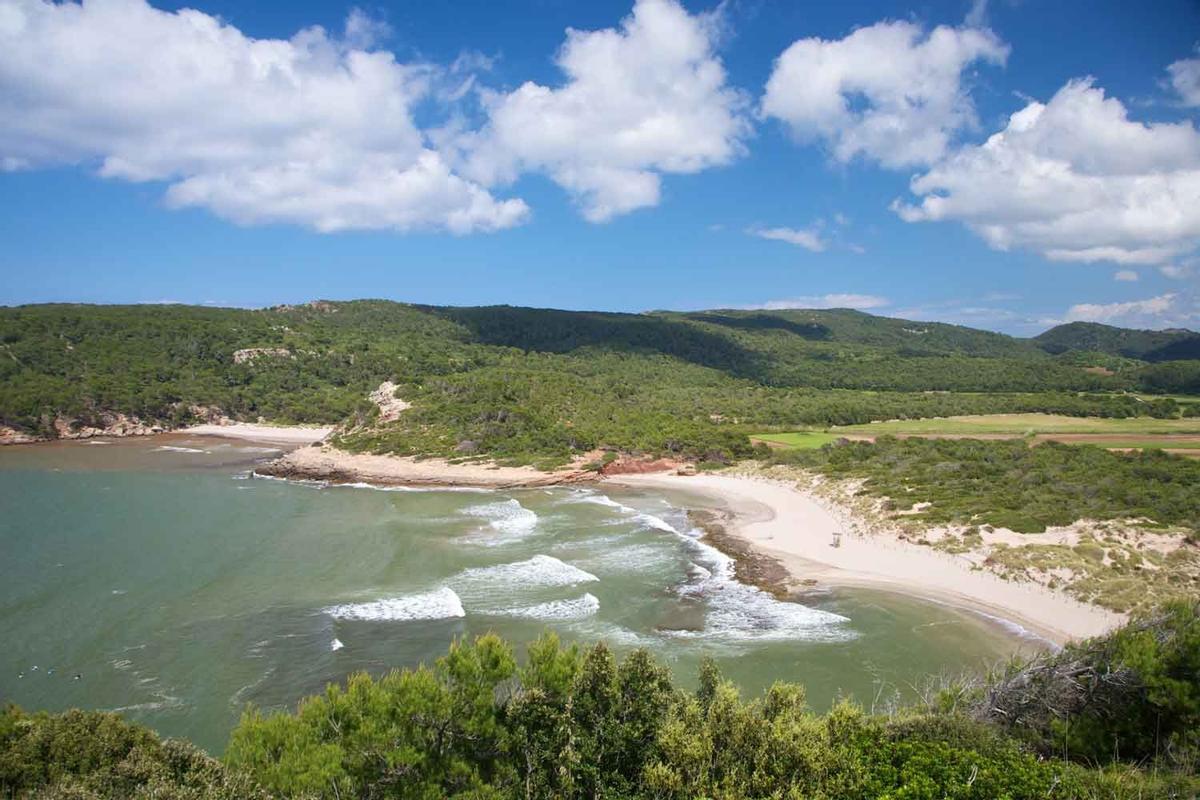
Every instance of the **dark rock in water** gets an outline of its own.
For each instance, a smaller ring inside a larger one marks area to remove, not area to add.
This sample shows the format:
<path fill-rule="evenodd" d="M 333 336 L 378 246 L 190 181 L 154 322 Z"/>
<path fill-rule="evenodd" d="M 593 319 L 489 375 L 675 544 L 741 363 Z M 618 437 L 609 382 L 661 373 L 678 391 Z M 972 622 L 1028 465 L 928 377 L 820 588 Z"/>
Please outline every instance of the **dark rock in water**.
<path fill-rule="evenodd" d="M 709 510 L 688 510 L 688 520 L 704 533 L 704 540 L 726 555 L 734 559 L 734 575 L 740 582 L 755 586 L 782 600 L 791 599 L 795 583 L 790 574 L 779 560 L 758 551 L 746 540 L 729 532 L 726 527 L 727 515 L 722 512 Z"/>

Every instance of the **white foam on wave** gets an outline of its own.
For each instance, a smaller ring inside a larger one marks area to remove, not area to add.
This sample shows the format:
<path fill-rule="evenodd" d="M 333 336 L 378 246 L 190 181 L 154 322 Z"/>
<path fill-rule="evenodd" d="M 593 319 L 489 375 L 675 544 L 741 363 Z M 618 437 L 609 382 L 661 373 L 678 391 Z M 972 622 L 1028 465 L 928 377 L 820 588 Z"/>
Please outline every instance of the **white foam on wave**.
<path fill-rule="evenodd" d="M 694 538 L 681 534 L 692 548 L 697 561 L 690 572 L 691 580 L 679 588 L 679 594 L 701 599 L 707 604 L 704 631 L 673 631 L 670 635 L 680 638 L 708 638 L 730 641 L 774 641 L 793 640 L 816 641 L 843 641 L 855 638 L 857 634 L 847 626 L 848 618 L 797 603 L 779 600 L 761 589 L 737 581 L 734 574 L 735 560 L 715 548 Z"/>
<path fill-rule="evenodd" d="M 600 505 L 618 510 L 632 518 L 632 520 L 645 527 L 672 533 L 680 533 L 677 529 L 661 518 L 652 514 L 643 512 L 614 500 L 606 495 L 598 493 L 579 494 L 575 499 L 576 502 L 590 503 Z"/>
<path fill-rule="evenodd" d="M 208 452 L 207 450 L 195 448 L 179 446 L 163 445 L 155 448 L 155 451 L 187 453 L 199 454 Z"/>
<path fill-rule="evenodd" d="M 470 584 L 499 584 L 510 587 L 544 587 L 567 586 L 600 580 L 596 576 L 551 556 L 539 554 L 527 560 L 484 567 L 470 568 L 462 571 L 457 577 L 458 581 Z"/>
<path fill-rule="evenodd" d="M 484 544 L 500 544 L 524 538 L 534 532 L 538 523 L 538 514 L 524 507 L 516 498 L 483 504 L 462 509 L 461 513 L 468 516 L 485 519 L 489 528 L 498 536 L 483 540 Z"/>
<path fill-rule="evenodd" d="M 528 606 L 505 609 L 494 613 L 502 615 L 528 619 L 560 621 L 582 619 L 596 614 L 599 610 L 600 604 L 598 598 L 588 592 L 579 598 L 563 600 L 556 600 Z"/>
<path fill-rule="evenodd" d="M 458 595 L 450 587 L 442 587 L 433 591 L 382 599 L 368 602 L 343 604 L 325 608 L 324 612 L 335 618 L 349 620 L 394 621 L 429 620 L 465 617 L 465 611 Z"/>
<path fill-rule="evenodd" d="M 335 652 L 343 648 L 344 645 L 339 639 L 335 638 L 331 641 L 330 650 Z"/>

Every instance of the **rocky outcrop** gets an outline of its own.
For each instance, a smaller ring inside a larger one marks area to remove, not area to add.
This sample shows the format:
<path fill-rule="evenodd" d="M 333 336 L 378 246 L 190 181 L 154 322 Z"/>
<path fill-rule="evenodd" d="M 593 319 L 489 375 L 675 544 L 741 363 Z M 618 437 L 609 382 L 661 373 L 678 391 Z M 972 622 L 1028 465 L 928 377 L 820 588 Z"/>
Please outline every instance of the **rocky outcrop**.
<path fill-rule="evenodd" d="M 122 413 L 102 412 L 99 416 L 100 425 L 83 425 L 77 420 L 59 416 L 55 418 L 52 425 L 57 439 L 86 439 L 96 437 L 118 437 L 148 435 L 165 432 L 166 428 L 162 425 L 146 423 L 134 416 L 129 416 Z"/>
<path fill-rule="evenodd" d="M 42 441 L 38 437 L 24 433 L 8 426 L 0 426 L 0 445 L 34 443 L 32 442 Z"/>
<path fill-rule="evenodd" d="M 411 404 L 395 396 L 398 386 L 390 381 L 385 381 L 375 390 L 368 395 L 368 399 L 379 408 L 378 422 L 383 423 L 395 421 L 401 413 L 411 407 Z"/>
<path fill-rule="evenodd" d="M 295 356 L 287 348 L 273 347 L 260 347 L 258 348 L 247 348 L 238 350 L 233 353 L 233 360 L 235 364 L 252 364 L 257 360 L 263 358 L 294 358 Z"/>
<path fill-rule="evenodd" d="M 599 472 L 606 476 L 629 474 L 638 474 L 668 472 L 676 471 L 683 466 L 684 462 L 672 459 L 638 459 L 622 457 L 604 465 Z"/>

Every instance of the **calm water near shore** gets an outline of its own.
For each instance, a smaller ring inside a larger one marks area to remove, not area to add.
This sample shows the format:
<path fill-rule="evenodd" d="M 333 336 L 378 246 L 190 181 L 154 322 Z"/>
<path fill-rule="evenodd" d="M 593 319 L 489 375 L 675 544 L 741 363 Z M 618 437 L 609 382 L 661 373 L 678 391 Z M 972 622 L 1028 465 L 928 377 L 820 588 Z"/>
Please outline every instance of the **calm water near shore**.
<path fill-rule="evenodd" d="M 494 631 L 519 644 L 550 628 L 571 641 L 607 640 L 618 651 L 647 646 L 691 684 L 700 658 L 711 654 L 746 693 L 757 693 L 778 679 L 805 683 L 813 706 L 823 710 L 841 693 L 868 703 L 897 691 L 908 697 L 924 675 L 977 669 L 1033 643 L 975 614 L 869 590 L 840 590 L 815 597 L 809 605 L 782 602 L 732 580 L 729 560 L 694 537 L 683 509 L 659 495 L 609 487 L 536 489 L 503 492 L 380 490 L 363 487 L 322 487 L 252 478 L 253 463 L 278 452 L 265 444 L 176 435 L 146 439 L 79 442 L 0 449 L 0 698 L 33 709 L 117 709 L 167 735 L 185 736 L 218 754 L 245 704 L 282 709 L 357 670 L 377 673 L 434 659 L 454 638 Z"/>

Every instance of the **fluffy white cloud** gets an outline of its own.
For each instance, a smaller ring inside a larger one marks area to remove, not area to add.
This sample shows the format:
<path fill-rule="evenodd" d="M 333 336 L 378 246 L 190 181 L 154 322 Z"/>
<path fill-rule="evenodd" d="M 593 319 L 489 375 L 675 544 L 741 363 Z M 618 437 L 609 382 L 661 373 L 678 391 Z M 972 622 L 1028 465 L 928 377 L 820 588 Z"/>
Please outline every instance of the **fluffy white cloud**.
<path fill-rule="evenodd" d="M 1114 280 L 1121 282 L 1137 282 L 1140 278 L 1139 272 L 1132 270 L 1120 270 L 1115 272 L 1113 276 Z"/>
<path fill-rule="evenodd" d="M 1182 103 L 1187 106 L 1200 106 L 1200 57 L 1179 60 L 1169 65 L 1167 69 L 1172 86 L 1179 96 Z"/>
<path fill-rule="evenodd" d="M 443 229 L 458 233 L 505 228 L 523 221 L 529 211 L 521 200 L 498 200 L 482 187 L 454 174 L 414 123 L 411 108 L 429 92 L 431 67 L 398 63 L 390 53 L 362 50 L 384 31 L 359 12 L 352 12 L 343 38 L 318 28 L 304 29 L 288 40 L 251 38 L 218 19 L 195 10 L 159 11 L 142 0 L 97 0 L 85 3 L 0 0 L 0 161 L 8 170 L 62 164 L 97 164 L 102 176 L 133 181 L 166 181 L 171 206 L 201 206 L 240 223 L 293 222 L 328 231 L 358 228 Z"/>
<path fill-rule="evenodd" d="M 777 59 L 762 100 L 761 114 L 784 121 L 799 141 L 826 140 L 836 160 L 846 162 L 862 155 L 891 168 L 930 164 L 943 156 L 956 132 L 976 124 L 974 106 L 962 85 L 964 69 L 978 61 L 1003 65 L 1009 48 L 988 30 L 941 26 L 926 34 L 919 25 L 896 20 L 858 29 L 841 40 L 798 39 Z"/>
<path fill-rule="evenodd" d="M 913 180 L 910 187 L 920 200 L 913 204 L 897 201 L 892 206 L 906 222 L 952 220 L 964 222 L 994 249 L 1031 248 L 1054 260 L 1082 262 L 1108 261 L 1123 264 L 1161 264 L 1195 247 L 1200 238 L 1200 135 L 1190 122 L 1145 124 L 1129 119 L 1125 106 L 1086 80 L 1068 82 L 1048 103 L 1032 102 L 1011 116 L 1006 127 L 981 145 L 963 148 Z"/>
<path fill-rule="evenodd" d="M 777 227 L 773 228 L 749 228 L 746 233 L 765 239 L 781 241 L 804 248 L 813 252 L 823 252 L 828 245 L 822 238 L 819 231 L 815 228 L 803 229 L 797 229 L 786 227 Z"/>
<path fill-rule="evenodd" d="M 750 132 L 743 95 L 726 84 L 725 70 L 714 50 L 719 28 L 715 17 L 689 15 L 676 0 L 639 0 L 619 28 L 590 31 L 569 30 L 556 62 L 567 78 L 559 89 L 528 82 L 509 93 L 482 93 L 488 121 L 482 130 L 454 136 L 465 174 L 488 186 L 506 184 L 525 171 L 541 171 L 572 194 L 586 218 L 596 223 L 659 202 L 662 173 L 690 173 L 730 162 L 743 151 L 742 141 Z"/>
<path fill-rule="evenodd" d="M 1071 306 L 1066 315 L 1067 321 L 1117 322 L 1127 324 L 1136 324 L 1149 318 L 1156 319 L 1176 310 L 1176 301 L 1179 295 L 1175 293 L 1167 293 L 1143 300 L 1102 304 L 1078 304 Z"/>
<path fill-rule="evenodd" d="M 891 301 L 881 296 L 847 293 L 833 293 L 817 296 L 805 296 L 769 301 L 761 304 L 739 307 L 745 310 L 770 310 L 844 308 L 864 310 L 884 307 L 890 305 Z"/>

